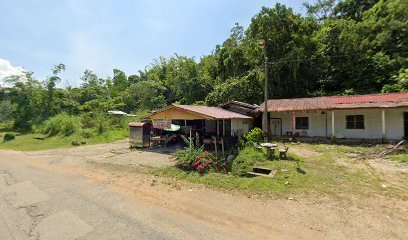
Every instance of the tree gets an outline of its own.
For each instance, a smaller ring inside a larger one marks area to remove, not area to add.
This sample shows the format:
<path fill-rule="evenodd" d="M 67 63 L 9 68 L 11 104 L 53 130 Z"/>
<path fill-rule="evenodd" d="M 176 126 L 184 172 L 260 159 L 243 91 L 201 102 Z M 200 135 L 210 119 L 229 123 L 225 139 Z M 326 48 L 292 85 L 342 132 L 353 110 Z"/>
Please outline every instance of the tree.
<path fill-rule="evenodd" d="M 61 81 L 60 77 L 57 75 L 66 69 L 64 64 L 59 64 L 54 66 L 52 69 L 52 76 L 48 77 L 48 78 L 45 83 L 46 85 L 46 99 L 47 97 L 45 104 L 43 104 L 43 116 L 44 118 L 48 118 L 50 114 L 52 115 L 56 113 L 57 110 L 55 109 L 54 100 L 54 94 L 56 86 L 57 83 Z"/>

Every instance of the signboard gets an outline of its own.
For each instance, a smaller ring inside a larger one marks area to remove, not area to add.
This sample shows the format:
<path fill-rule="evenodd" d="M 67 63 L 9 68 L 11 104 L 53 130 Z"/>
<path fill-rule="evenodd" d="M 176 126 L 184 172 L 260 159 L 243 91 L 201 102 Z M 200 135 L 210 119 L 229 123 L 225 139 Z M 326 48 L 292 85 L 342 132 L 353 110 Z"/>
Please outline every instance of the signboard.
<path fill-rule="evenodd" d="M 162 129 L 170 129 L 171 127 L 171 120 L 153 120 L 153 128 Z"/>

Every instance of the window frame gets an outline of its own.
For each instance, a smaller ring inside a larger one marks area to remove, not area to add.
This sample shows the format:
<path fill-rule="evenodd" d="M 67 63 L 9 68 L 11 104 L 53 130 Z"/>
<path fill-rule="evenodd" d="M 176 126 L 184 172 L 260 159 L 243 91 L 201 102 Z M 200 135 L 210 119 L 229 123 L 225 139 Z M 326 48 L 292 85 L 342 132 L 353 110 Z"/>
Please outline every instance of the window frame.
<path fill-rule="evenodd" d="M 298 130 L 308 130 L 309 128 L 309 117 L 296 117 L 295 120 L 295 129 Z M 306 118 L 306 124 L 305 126 L 304 122 Z"/>
<path fill-rule="evenodd" d="M 346 129 L 355 130 L 364 130 L 365 128 L 365 119 L 364 115 L 358 114 L 354 115 L 346 115 L 346 121 L 345 125 Z"/>

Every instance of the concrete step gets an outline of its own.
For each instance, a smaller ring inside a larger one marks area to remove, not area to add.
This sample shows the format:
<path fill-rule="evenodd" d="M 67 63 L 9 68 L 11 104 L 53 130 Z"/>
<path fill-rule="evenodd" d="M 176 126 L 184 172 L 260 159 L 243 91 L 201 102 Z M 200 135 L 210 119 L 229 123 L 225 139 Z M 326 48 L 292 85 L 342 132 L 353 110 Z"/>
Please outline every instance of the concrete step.
<path fill-rule="evenodd" d="M 251 177 L 261 176 L 266 177 L 273 177 L 276 173 L 277 171 L 270 169 L 262 167 L 254 167 L 252 172 L 247 172 L 247 175 Z"/>

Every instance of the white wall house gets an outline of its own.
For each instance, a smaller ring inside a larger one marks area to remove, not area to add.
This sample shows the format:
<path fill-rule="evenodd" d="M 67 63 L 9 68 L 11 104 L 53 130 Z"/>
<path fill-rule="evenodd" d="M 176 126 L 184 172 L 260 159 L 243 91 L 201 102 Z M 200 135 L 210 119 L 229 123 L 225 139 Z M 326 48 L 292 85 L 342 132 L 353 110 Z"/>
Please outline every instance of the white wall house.
<path fill-rule="evenodd" d="M 350 139 L 379 139 L 396 140 L 408 138 L 408 92 L 403 93 L 379 94 L 364 95 L 331 97 L 308 98 L 292 99 L 268 100 L 268 107 L 269 117 L 268 128 L 268 132 L 273 135 L 278 136 L 295 134 L 300 136 L 309 137 L 332 137 Z M 263 103 L 258 110 L 262 111 L 263 107 Z"/>

